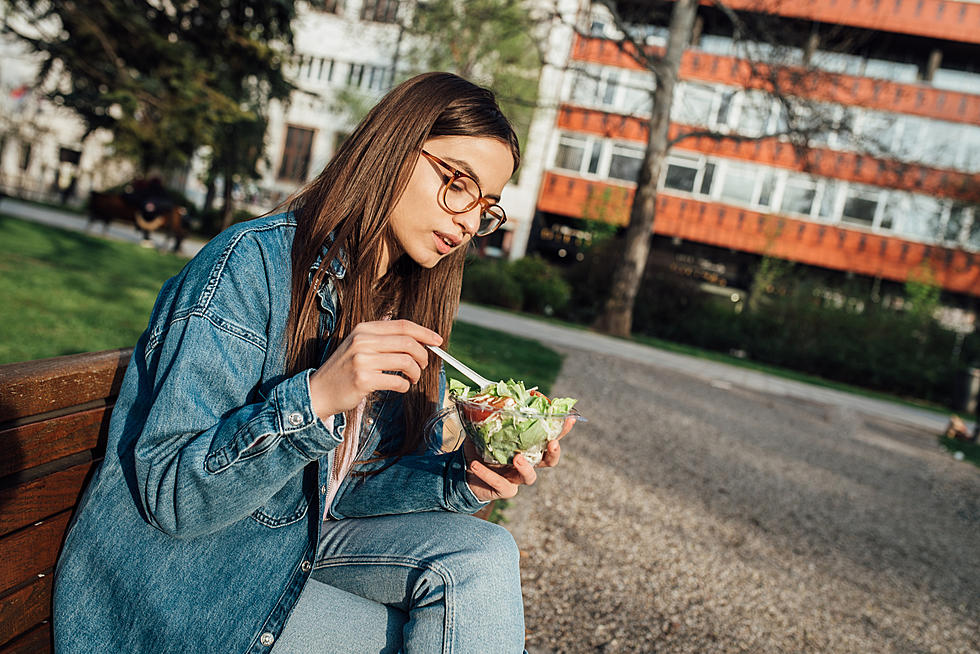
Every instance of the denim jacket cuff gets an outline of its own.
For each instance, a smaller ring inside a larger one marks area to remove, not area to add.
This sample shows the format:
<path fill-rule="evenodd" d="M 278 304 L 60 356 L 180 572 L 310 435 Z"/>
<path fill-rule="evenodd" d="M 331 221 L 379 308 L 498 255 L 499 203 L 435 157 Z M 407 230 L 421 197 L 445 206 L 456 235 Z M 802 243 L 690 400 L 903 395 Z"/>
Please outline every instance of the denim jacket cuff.
<path fill-rule="evenodd" d="M 487 505 L 490 501 L 481 501 L 476 497 L 467 481 L 467 471 L 464 451 L 460 447 L 449 461 L 447 474 L 450 487 L 450 491 L 447 501 L 452 510 L 462 513 L 472 514 Z"/>
<path fill-rule="evenodd" d="M 312 368 L 292 377 L 276 387 L 275 404 L 280 431 L 287 442 L 303 456 L 312 461 L 317 459 L 329 452 L 342 442 L 345 428 L 345 417 L 343 413 L 332 416 L 332 425 L 327 426 L 313 410 L 309 382 Z"/>

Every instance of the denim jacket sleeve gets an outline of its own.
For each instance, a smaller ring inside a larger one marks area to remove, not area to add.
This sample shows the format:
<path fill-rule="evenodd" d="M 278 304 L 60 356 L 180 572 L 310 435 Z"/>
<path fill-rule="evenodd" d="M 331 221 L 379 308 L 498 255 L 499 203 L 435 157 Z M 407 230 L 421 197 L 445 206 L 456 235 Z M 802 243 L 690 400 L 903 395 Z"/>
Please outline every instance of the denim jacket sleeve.
<path fill-rule="evenodd" d="M 136 434 L 132 454 L 136 485 L 147 521 L 175 537 L 190 537 L 213 531 L 252 514 L 308 464 L 329 452 L 342 440 L 343 416 L 330 431 L 311 409 L 308 371 L 262 383 L 269 362 L 270 286 L 253 251 L 231 244 L 211 269 L 197 270 L 204 265 L 193 262 L 163 289 L 148 330 L 139 366 L 138 405 L 130 410 Z"/>
<path fill-rule="evenodd" d="M 466 465 L 461 448 L 451 452 L 442 452 L 437 444 L 430 443 L 423 453 L 400 457 L 393 463 L 387 461 L 364 466 L 360 471 L 379 470 L 373 474 L 357 477 L 348 482 L 349 492 L 342 492 L 331 510 L 334 517 L 359 517 L 438 510 L 472 513 L 488 504 L 476 498 L 466 480 Z M 440 368 L 439 398 L 445 397 L 445 371 Z"/>

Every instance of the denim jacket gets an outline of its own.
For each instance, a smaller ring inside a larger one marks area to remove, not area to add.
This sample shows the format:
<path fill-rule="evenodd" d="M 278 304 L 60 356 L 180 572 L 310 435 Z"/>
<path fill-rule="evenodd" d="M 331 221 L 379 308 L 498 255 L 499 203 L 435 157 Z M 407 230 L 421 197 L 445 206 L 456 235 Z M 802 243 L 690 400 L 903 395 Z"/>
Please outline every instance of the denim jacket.
<path fill-rule="evenodd" d="M 311 409 L 309 370 L 288 377 L 284 372 L 286 322 L 290 299 L 291 247 L 296 225 L 290 213 L 245 222 L 217 236 L 178 275 L 164 283 L 147 328 L 136 345 L 111 418 L 105 459 L 85 490 L 56 568 L 53 624 L 56 652 L 256 653 L 270 651 L 312 570 L 334 448 L 343 440 L 343 414 L 329 430 Z M 375 475 L 346 477 L 328 511 L 336 519 L 435 510 L 472 513 L 482 506 L 466 483 L 462 452 L 442 453 L 434 449 L 401 458 Z M 359 450 L 372 453 L 383 435 L 394 442 L 401 436 L 401 394 L 382 393 L 363 424 Z M 321 296 L 324 325 L 330 329 L 336 318 L 336 297 L 329 282 Z M 344 267 L 334 260 L 330 273 L 340 277 Z"/>

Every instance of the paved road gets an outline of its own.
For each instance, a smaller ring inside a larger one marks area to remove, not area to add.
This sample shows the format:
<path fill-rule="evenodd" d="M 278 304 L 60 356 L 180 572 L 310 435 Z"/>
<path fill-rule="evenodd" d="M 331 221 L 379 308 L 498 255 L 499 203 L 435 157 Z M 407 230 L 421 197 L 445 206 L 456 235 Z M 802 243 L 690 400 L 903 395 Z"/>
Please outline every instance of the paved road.
<path fill-rule="evenodd" d="M 87 216 L 70 211 L 46 207 L 5 197 L 0 199 L 0 212 L 13 216 L 54 227 L 89 233 L 115 240 L 133 243 L 142 243 L 142 234 L 131 225 L 114 222 L 105 229 L 100 224 L 89 227 Z M 184 240 L 181 247 L 181 254 L 192 257 L 205 245 L 203 241 L 189 238 Z M 152 233 L 151 238 L 154 247 L 163 250 L 172 246 L 172 242 L 161 233 Z"/>
<path fill-rule="evenodd" d="M 949 417 L 889 402 L 867 398 L 808 384 L 783 379 L 755 371 L 660 350 L 582 330 L 571 329 L 491 309 L 463 304 L 460 309 L 459 319 L 519 335 L 529 335 L 546 344 L 594 351 L 666 369 L 680 371 L 709 381 L 719 387 L 732 386 L 793 398 L 815 401 L 901 422 L 935 433 L 944 430 Z M 71 212 L 41 207 L 3 197 L 0 201 L 0 212 L 53 226 L 86 232 L 87 218 Z M 129 226 L 113 223 L 105 236 L 130 242 L 139 242 L 141 237 L 138 231 Z M 182 245 L 182 254 L 193 256 L 205 244 L 201 241 L 187 238 Z M 156 247 L 166 247 L 163 236 L 154 235 Z M 95 227 L 92 233 L 101 234 L 101 227 Z"/>
<path fill-rule="evenodd" d="M 557 345 L 567 356 L 552 392 L 579 398 L 589 422 L 578 425 L 564 441 L 559 467 L 540 471 L 538 483 L 521 491 L 504 514 L 520 548 L 530 653 L 545 654 L 652 652 L 680 653 L 973 654 L 980 651 L 980 473 L 970 462 L 958 462 L 936 444 L 934 431 L 864 413 L 862 409 L 719 383 L 714 376 L 692 375 L 644 360 Z"/>

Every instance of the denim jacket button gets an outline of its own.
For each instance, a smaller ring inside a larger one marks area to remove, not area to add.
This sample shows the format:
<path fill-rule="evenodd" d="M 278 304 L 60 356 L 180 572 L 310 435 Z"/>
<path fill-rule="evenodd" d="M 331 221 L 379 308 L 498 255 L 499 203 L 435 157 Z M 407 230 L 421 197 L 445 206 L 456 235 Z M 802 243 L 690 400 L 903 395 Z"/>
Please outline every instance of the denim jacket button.
<path fill-rule="evenodd" d="M 294 426 L 298 426 L 303 423 L 303 418 L 302 414 L 298 412 L 294 412 L 289 415 L 288 418 L 289 423 Z"/>
<path fill-rule="evenodd" d="M 302 572 L 307 573 L 312 569 L 312 564 L 308 561 L 303 561 L 301 565 L 301 568 Z"/>
<path fill-rule="evenodd" d="M 268 647 L 272 646 L 275 641 L 275 638 L 273 634 L 269 632 L 266 632 L 260 635 L 260 642 L 263 646 Z"/>

